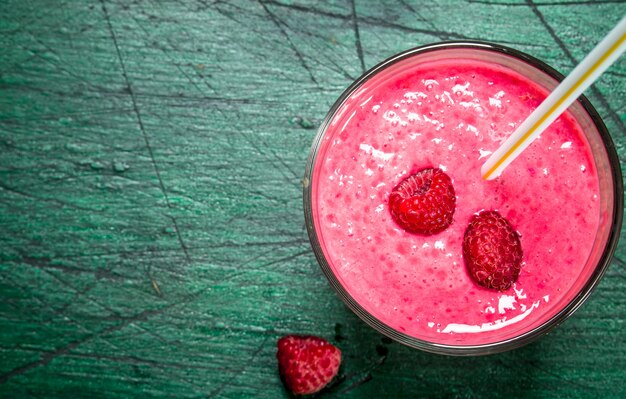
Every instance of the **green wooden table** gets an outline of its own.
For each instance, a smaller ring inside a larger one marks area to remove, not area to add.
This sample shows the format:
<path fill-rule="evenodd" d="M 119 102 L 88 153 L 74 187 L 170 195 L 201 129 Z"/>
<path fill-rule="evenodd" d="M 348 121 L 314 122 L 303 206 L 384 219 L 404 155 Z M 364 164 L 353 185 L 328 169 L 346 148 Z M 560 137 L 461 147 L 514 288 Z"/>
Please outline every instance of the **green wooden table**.
<path fill-rule="evenodd" d="M 358 1 L 354 0 L 316 1 L 3 0 L 0 4 L 0 397 L 82 397 L 269 398 L 288 397 L 276 373 L 275 340 L 287 333 L 317 334 L 339 345 L 344 352 L 343 381 L 325 394 L 329 397 L 543 397 L 626 398 L 626 238 L 624 234 L 610 269 L 592 298 L 567 322 L 537 342 L 511 352 L 479 358 L 452 358 L 419 352 L 388 341 L 353 315 L 333 292 L 316 263 L 304 227 L 301 180 L 310 145 L 322 118 L 339 94 L 367 68 L 404 49 L 442 40 L 472 39 L 493 41 L 520 49 L 567 73 L 625 13 L 623 1 Z M 587 94 L 605 120 L 622 157 L 626 157 L 626 58 L 620 59 Z"/>

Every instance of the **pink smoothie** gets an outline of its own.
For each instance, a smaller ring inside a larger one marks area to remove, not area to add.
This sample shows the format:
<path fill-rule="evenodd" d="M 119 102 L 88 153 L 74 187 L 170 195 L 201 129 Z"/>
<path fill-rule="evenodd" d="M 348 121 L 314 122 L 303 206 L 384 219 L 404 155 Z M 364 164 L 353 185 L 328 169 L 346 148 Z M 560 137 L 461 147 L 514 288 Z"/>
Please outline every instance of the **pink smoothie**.
<path fill-rule="evenodd" d="M 406 335 L 431 342 L 454 345 L 474 345 L 496 342 L 516 336 L 537 326 L 563 308 L 576 294 L 591 272 L 588 261 L 601 217 L 597 171 L 590 148 L 578 124 L 570 114 L 563 115 L 495 181 L 483 181 L 480 176 L 480 166 L 547 95 L 546 90 L 511 69 L 480 61 L 460 59 L 415 63 L 408 59 L 367 81 L 340 107 L 321 141 L 312 176 L 312 214 L 321 248 L 335 277 L 354 300 L 381 322 Z M 519 278 L 511 289 L 500 292 L 479 287 L 468 276 L 462 255 L 463 235 L 471 216 L 482 209 L 498 210 L 520 234 L 525 259 Z M 428 237 L 408 233 L 395 224 L 390 215 L 387 202 L 391 190 L 407 176 L 426 167 L 440 167 L 452 178 L 457 197 L 454 221 L 444 232 Z"/>

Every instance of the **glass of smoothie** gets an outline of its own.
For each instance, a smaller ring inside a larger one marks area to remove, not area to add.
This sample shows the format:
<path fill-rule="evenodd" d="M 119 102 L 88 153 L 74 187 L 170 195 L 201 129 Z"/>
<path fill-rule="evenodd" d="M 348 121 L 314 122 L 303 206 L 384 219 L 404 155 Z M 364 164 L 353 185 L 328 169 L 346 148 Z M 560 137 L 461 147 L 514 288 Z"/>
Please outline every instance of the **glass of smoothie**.
<path fill-rule="evenodd" d="M 481 180 L 480 167 L 485 161 L 564 77 L 536 58 L 503 46 L 477 42 L 447 42 L 410 49 L 375 66 L 353 83 L 337 100 L 322 123 L 313 144 L 305 173 L 304 208 L 307 228 L 314 253 L 329 282 L 349 308 L 370 326 L 396 341 L 421 350 L 450 355 L 481 355 L 509 350 L 531 342 L 565 320 L 588 298 L 608 268 L 617 243 L 623 215 L 623 189 L 618 157 L 606 128 L 589 101 L 582 97 L 561 116 L 494 181 Z M 495 211 L 507 221 L 519 239 L 523 253 L 518 278 L 504 290 L 478 285 L 469 273 L 463 253 L 464 237 L 470 220 L 481 211 Z M 441 231 L 422 234 L 406 230 L 391 215 L 389 200 L 392 191 L 410 176 L 424 169 L 442 170 L 450 179 L 456 202 L 450 224 Z"/>

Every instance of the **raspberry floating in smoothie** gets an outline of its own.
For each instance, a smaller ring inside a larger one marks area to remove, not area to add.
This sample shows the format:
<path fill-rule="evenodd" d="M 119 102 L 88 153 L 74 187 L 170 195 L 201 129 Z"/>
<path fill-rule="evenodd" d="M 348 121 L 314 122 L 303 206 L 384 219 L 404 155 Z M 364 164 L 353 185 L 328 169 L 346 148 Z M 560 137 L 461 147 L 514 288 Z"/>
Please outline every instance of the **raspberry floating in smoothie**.
<path fill-rule="evenodd" d="M 517 279 L 519 275 L 523 256 L 520 240 L 518 235 L 513 229 L 507 220 L 496 211 L 483 211 L 473 216 L 465 232 L 463 243 L 463 255 L 469 274 L 474 281 L 481 286 L 501 291 L 507 290 Z"/>
<path fill-rule="evenodd" d="M 452 222 L 455 209 L 456 198 L 454 189 L 450 177 L 440 169 L 426 168 L 406 178 L 395 187 L 389 196 L 389 208 L 392 216 L 396 223 L 408 232 L 426 235 L 433 235 L 446 229 Z"/>

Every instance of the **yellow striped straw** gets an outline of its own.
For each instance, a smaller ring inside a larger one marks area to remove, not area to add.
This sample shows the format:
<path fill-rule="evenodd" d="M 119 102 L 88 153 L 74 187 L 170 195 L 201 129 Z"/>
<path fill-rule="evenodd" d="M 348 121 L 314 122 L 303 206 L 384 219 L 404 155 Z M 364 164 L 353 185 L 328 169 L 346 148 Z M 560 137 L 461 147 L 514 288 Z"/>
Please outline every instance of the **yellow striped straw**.
<path fill-rule="evenodd" d="M 506 167 L 542 132 L 570 106 L 598 77 L 617 60 L 626 49 L 626 16 L 618 24 L 583 60 L 530 115 L 504 143 L 498 148 L 482 166 L 481 173 L 483 179 L 491 180 L 499 176 Z"/>

